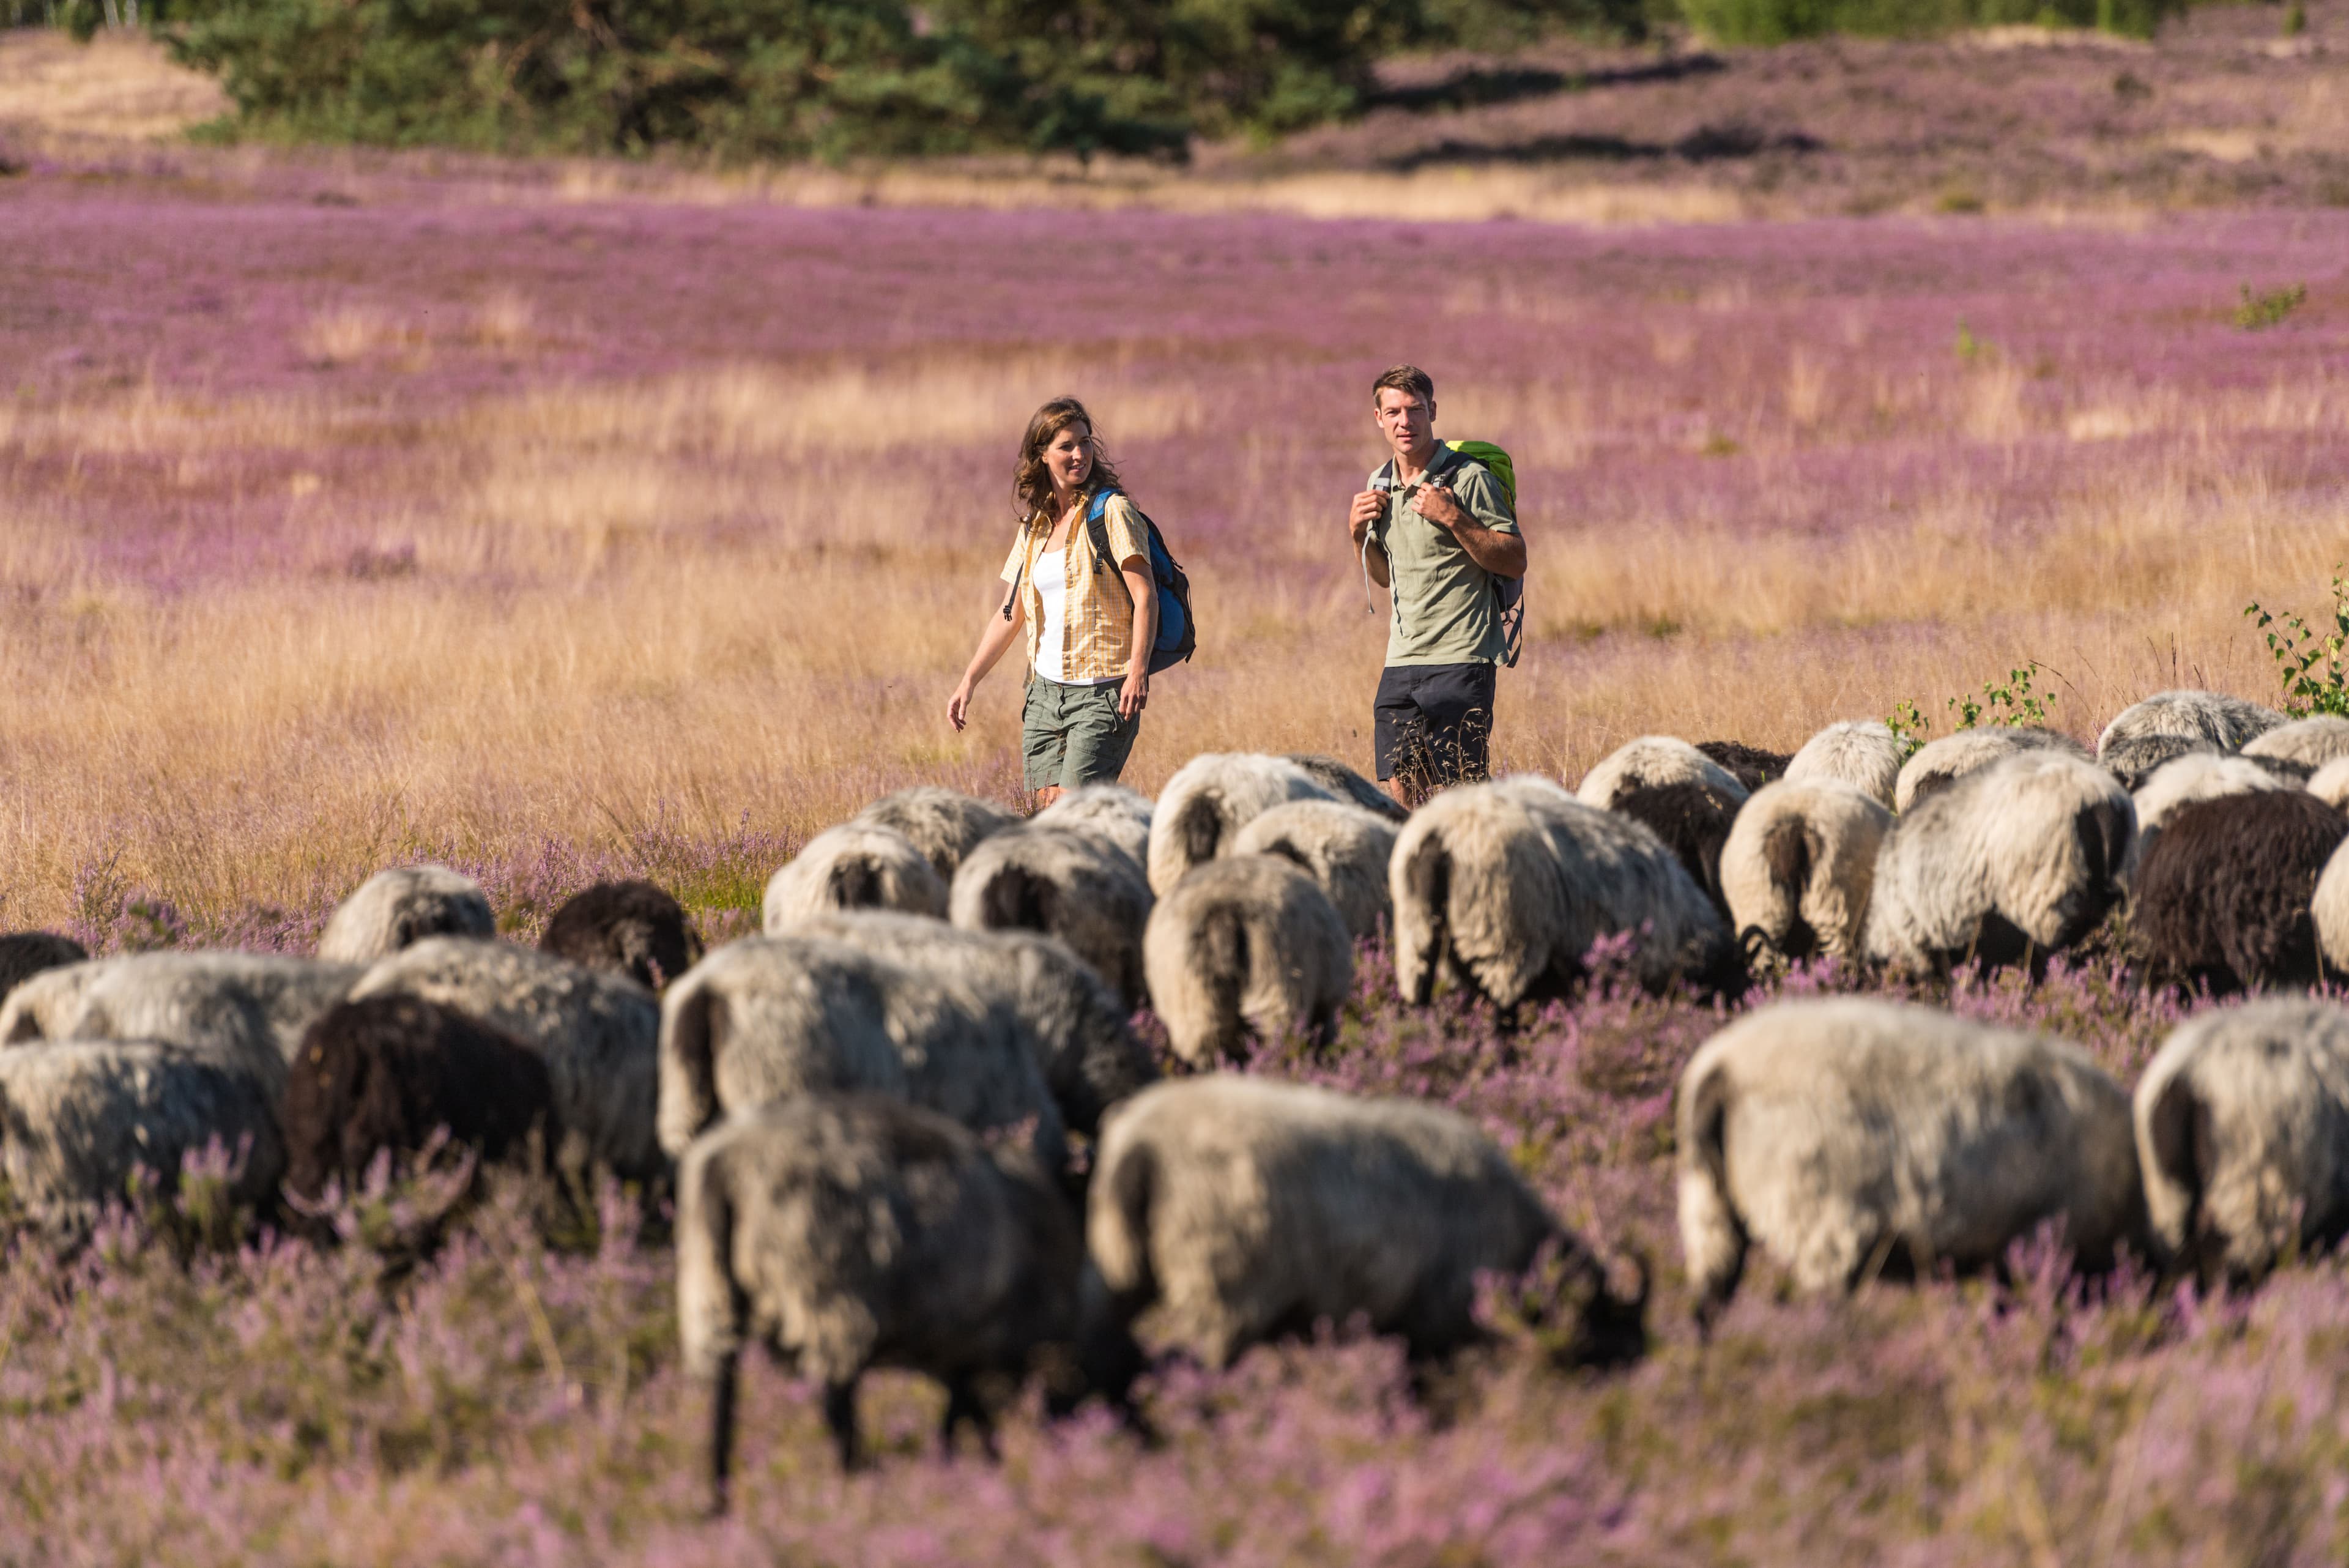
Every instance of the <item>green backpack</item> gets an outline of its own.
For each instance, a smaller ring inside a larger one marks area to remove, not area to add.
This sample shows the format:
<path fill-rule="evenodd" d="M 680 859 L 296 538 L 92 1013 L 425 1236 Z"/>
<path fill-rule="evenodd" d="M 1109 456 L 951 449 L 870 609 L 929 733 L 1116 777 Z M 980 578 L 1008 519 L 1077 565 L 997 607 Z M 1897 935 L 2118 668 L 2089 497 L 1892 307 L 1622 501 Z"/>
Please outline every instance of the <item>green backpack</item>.
<path fill-rule="evenodd" d="M 1521 652 L 1524 621 L 1524 579 L 1491 576 L 1505 638 L 1504 664 L 1514 669 Z M 1501 488 L 1513 514 L 1516 511 L 1517 498 L 1513 460 L 1506 450 L 1485 441 L 1443 441 L 1440 445 L 1485 468 Z M 1393 489 L 1394 464 L 1392 460 L 1372 475 L 1371 488 L 1386 493 Z M 1362 556 L 1366 597 L 1369 594 L 1367 552 L 1370 540 L 1366 534 Z"/>

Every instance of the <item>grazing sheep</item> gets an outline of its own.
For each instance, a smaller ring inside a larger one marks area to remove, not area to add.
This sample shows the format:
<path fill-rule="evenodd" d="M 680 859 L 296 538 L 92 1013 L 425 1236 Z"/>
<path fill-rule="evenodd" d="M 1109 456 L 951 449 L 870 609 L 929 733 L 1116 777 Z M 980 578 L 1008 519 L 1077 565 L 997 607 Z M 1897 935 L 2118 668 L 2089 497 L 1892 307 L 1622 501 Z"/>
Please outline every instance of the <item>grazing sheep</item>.
<path fill-rule="evenodd" d="M 315 954 L 321 961 L 369 964 L 429 936 L 443 935 L 489 938 L 495 934 L 494 916 L 483 888 L 470 877 L 444 867 L 429 864 L 387 869 L 372 877 L 340 904 L 323 929 Z"/>
<path fill-rule="evenodd" d="M 1293 863 L 1275 855 L 1226 857 L 1196 867 L 1156 903 L 1144 933 L 1145 963 L 1154 1006 L 1176 1054 L 1201 1066 L 1241 1056 L 1250 1037 L 1269 1044 L 1301 1030 L 1321 1044 L 1334 1036 L 1337 1014 L 1352 986 L 1353 946 L 1342 919 L 1319 887 Z"/>
<path fill-rule="evenodd" d="M 769 1105 L 719 1126 L 695 1142 L 681 1161 L 676 1234 L 679 1332 L 684 1372 L 711 1390 L 709 1469 L 714 1511 L 727 1507 L 740 1353 L 746 1339 L 763 1341 L 777 1357 L 823 1386 L 824 1416 L 844 1470 L 863 1465 L 855 1405 L 860 1376 L 875 1366 L 922 1371 L 946 1385 L 949 1398 L 938 1438 L 950 1456 L 957 1427 L 970 1422 L 992 1452 L 992 1404 L 1018 1387 L 1046 1347 L 1074 1345 L 1083 1318 L 1089 1274 L 1076 1220 L 1034 1162 L 1012 1147 L 990 1147 L 950 1118 L 880 1096 L 809 1095 Z"/>
<path fill-rule="evenodd" d="M 1786 765 L 1783 774 L 1787 783 L 1831 781 L 1847 784 L 1889 809 L 1894 805 L 1905 755 L 1901 742 L 1879 721 L 1837 721 L 1811 737 Z"/>
<path fill-rule="evenodd" d="M 215 1141 L 230 1155 L 236 1176 L 229 1195 L 237 1203 L 268 1205 L 285 1165 L 272 1087 L 249 1066 L 149 1042 L 64 1041 L 36 1044 L 0 1052 L 0 1179 L 39 1227 L 69 1241 L 85 1237 L 108 1208 L 123 1203 L 135 1171 L 162 1194 L 176 1190 L 184 1156 L 202 1153 Z"/>
<path fill-rule="evenodd" d="M 1088 832 L 1102 836 L 1130 857 L 1138 869 L 1146 867 L 1154 805 L 1149 797 L 1121 784 L 1095 784 L 1071 790 L 1030 820 L 1032 826 Z"/>
<path fill-rule="evenodd" d="M 2288 722 L 2257 735 L 2241 747 L 2243 756 L 2294 763 L 2313 771 L 2349 756 L 2349 719 L 2333 715 L 2318 715 Z"/>
<path fill-rule="evenodd" d="M 2160 766 L 2132 792 L 2138 826 L 2128 866 L 2125 867 L 2125 880 L 2133 880 L 2137 867 L 2170 817 L 2185 805 L 2230 794 L 2259 793 L 2294 787 L 2252 760 L 2199 750 L 2180 756 Z"/>
<path fill-rule="evenodd" d="M 1156 1302 L 1167 1336 L 1213 1367 L 1226 1367 L 1251 1345 L 1327 1321 L 1341 1325 L 1360 1314 L 1374 1332 L 1402 1334 L 1414 1358 L 1442 1355 L 1481 1337 L 1473 1309 L 1480 1272 L 1523 1273 L 1547 1241 L 1558 1243 L 1566 1267 L 1578 1359 L 1604 1363 L 1633 1358 L 1644 1350 L 1644 1287 L 1636 1301 L 1611 1295 L 1598 1261 L 1553 1219 L 1496 1147 L 1465 1116 L 1414 1099 L 1361 1099 L 1321 1088 L 1227 1073 L 1163 1083 L 1122 1106 L 1106 1122 L 1088 1203 L 1086 1239 L 1117 1317 L 1127 1323 Z"/>
<path fill-rule="evenodd" d="M 630 980 L 509 942 L 444 937 L 429 939 L 373 966 L 351 992 L 350 1001 L 397 993 L 432 1002 L 511 1036 L 539 1053 L 545 1061 L 561 1131 L 560 1162 L 574 1169 L 585 1160 L 604 1163 L 624 1179 L 650 1180 L 665 1175 L 667 1164 L 655 1133 L 660 1005 L 649 992 Z"/>
<path fill-rule="evenodd" d="M 580 965 L 626 976 L 657 992 L 699 959 L 704 947 L 686 911 L 673 896 L 648 880 L 596 883 L 570 898 L 554 913 L 538 944 L 541 950 Z"/>
<path fill-rule="evenodd" d="M 1995 726 L 1960 731 L 1923 745 L 1899 769 L 1890 803 L 1897 812 L 1906 815 L 1916 804 L 1951 786 L 1960 779 L 2010 756 L 2034 751 L 2052 750 L 2085 759 L 2088 753 L 2067 735 L 2032 726 Z"/>
<path fill-rule="evenodd" d="M 2349 810 L 2349 757 L 2325 764 L 2314 772 L 2305 784 L 2308 793 L 2337 810 Z"/>
<path fill-rule="evenodd" d="M 992 803 L 938 786 L 915 786 L 873 801 L 850 820 L 853 825 L 887 829 L 906 837 L 927 858 L 941 881 L 950 883 L 963 860 L 979 842 L 1019 822 L 1018 815 Z"/>
<path fill-rule="evenodd" d="M 1066 1126 L 1091 1136 L 1107 1106 L 1155 1081 L 1160 1075 L 1150 1053 L 1130 1028 L 1130 1012 L 1097 972 L 1060 940 L 1026 930 L 974 930 L 895 913 L 858 910 L 807 922 L 794 933 L 842 942 L 944 981 L 968 986 L 978 1002 L 1004 1009 L 1016 1018 L 1035 1052 L 1039 1069 Z"/>
<path fill-rule="evenodd" d="M 1731 774 L 1749 794 L 1785 775 L 1792 759 L 1788 754 L 1755 747 L 1733 741 L 1696 742 L 1696 750 Z"/>
<path fill-rule="evenodd" d="M 387 994 L 336 1005 L 311 1024 L 289 1066 L 282 1115 L 288 1189 L 316 1200 L 332 1179 L 357 1189 L 379 1151 L 416 1154 L 443 1127 L 452 1141 L 495 1161 L 523 1152 L 534 1129 L 551 1150 L 559 1141 L 549 1075 L 542 1056 L 519 1042 L 447 1008 L 409 995 Z"/>
<path fill-rule="evenodd" d="M 1371 780 L 1333 757 L 1318 753 L 1290 753 L 1284 759 L 1298 765 L 1337 799 L 1347 801 L 1398 824 L 1407 818 L 1408 811 L 1402 804 Z"/>
<path fill-rule="evenodd" d="M 2223 992 L 2245 987 L 2314 983 L 2321 974 L 2313 905 L 2320 878 L 2349 829 L 2349 820 L 2302 790 L 2226 795 L 2187 805 L 2170 815 L 2162 833 L 2137 863 L 2131 899 L 2132 926 L 2157 966 L 2174 977 Z"/>
<path fill-rule="evenodd" d="M 0 999 L 4 999 L 24 981 L 39 972 L 87 961 L 89 956 L 82 945 L 67 937 L 44 931 L 28 931 L 0 936 Z"/>
<path fill-rule="evenodd" d="M 1315 881 L 1337 909 L 1351 938 L 1369 939 L 1392 919 L 1387 867 L 1397 835 L 1396 820 L 1340 801 L 1301 801 L 1273 807 L 1245 825 L 1232 842 L 1232 855 L 1269 854 L 1292 861 Z"/>
<path fill-rule="evenodd" d="M 2257 737 L 2287 722 L 2285 714 L 2230 695 L 2200 691 L 2179 690 L 2158 693 L 2124 710 L 2110 722 L 2097 741 L 2096 757 L 2110 765 L 2112 751 L 2127 742 L 2156 736 L 2202 742 L 2221 752 L 2240 752 Z"/>
<path fill-rule="evenodd" d="M 1703 782 L 1741 803 L 1748 792 L 1731 773 L 1686 742 L 1671 736 L 1648 735 L 1627 742 L 1588 772 L 1574 794 L 1585 805 L 1599 810 L 1611 809 L 1619 796 L 1634 789 L 1658 787 L 1676 783 Z"/>
<path fill-rule="evenodd" d="M 2218 747 L 2200 738 L 2159 734 L 2123 737 L 2101 753 L 2097 759 L 2124 786 L 2135 792 L 2164 766 L 2184 756 L 2221 754 Z"/>
<path fill-rule="evenodd" d="M 1878 855 L 1866 923 L 1867 955 L 1903 971 L 1942 971 L 1971 957 L 1991 966 L 2045 958 L 2088 935 L 2121 897 L 2116 877 L 2128 856 L 2136 827 L 2132 801 L 2109 773 L 2061 749 L 2036 748 L 2006 757 L 1925 798 L 1896 821 Z"/>
<path fill-rule="evenodd" d="M 2149 1064 L 2135 1095 L 2135 1129 L 2150 1221 L 2157 1244 L 2173 1265 L 2194 1270 L 2204 1282 L 2253 1283 L 2290 1254 L 2328 1248 L 2349 1231 L 2349 1011 L 2331 1002 L 2279 997 L 2204 1013 L 2176 1029 Z"/>
<path fill-rule="evenodd" d="M 1720 853 L 1720 880 L 1734 934 L 1750 959 L 1773 956 L 1793 962 L 1822 953 L 1844 960 L 1859 956 L 1878 856 L 1894 818 L 1876 798 L 1848 784 L 1823 778 L 1771 784 L 1755 794 L 1739 814 Z"/>
<path fill-rule="evenodd" d="M 1567 994 L 1583 981 L 1586 957 L 1599 937 L 1638 932 L 1632 961 L 1639 983 L 1656 992 L 1690 978 L 1723 990 L 1736 984 L 1735 955 L 1720 915 L 1663 843 L 1641 823 L 1584 805 L 1550 780 L 1524 775 L 1444 791 L 1415 813 L 1400 836 L 1390 866 L 1397 978 L 1402 995 L 1416 1005 L 1430 1000 L 1439 975 L 1510 1009 L 1525 999 Z"/>
<path fill-rule="evenodd" d="M 1693 881 L 1725 919 L 1728 911 L 1720 879 L 1720 858 L 1725 840 L 1747 797 L 1734 797 L 1702 781 L 1689 781 L 1658 786 L 1641 786 L 1619 794 L 1610 810 L 1649 827 L 1679 861 Z"/>
<path fill-rule="evenodd" d="M 797 856 L 774 874 L 764 891 L 762 926 L 769 934 L 785 929 L 802 919 L 840 909 L 879 908 L 945 919 L 947 908 L 947 885 L 916 843 L 892 829 L 850 822 L 829 829 L 812 838 Z"/>
<path fill-rule="evenodd" d="M 1027 929 L 1058 937 L 1116 989 L 1130 1012 L 1147 1003 L 1142 936 L 1154 899 L 1142 866 L 1106 835 L 1078 826 L 1048 826 L 1049 810 L 1027 826 L 994 836 L 976 848 L 958 870 L 949 894 L 948 916 L 955 926 L 968 929 Z"/>
<path fill-rule="evenodd" d="M 120 957 L 84 961 L 42 970 L 17 983 L 0 1002 L 0 1046 L 69 1038 L 66 1027 L 88 988 L 109 969 L 127 961 Z"/>
<path fill-rule="evenodd" d="M 678 1155 L 720 1117 L 791 1096 L 819 1092 L 876 1092 L 908 1100 L 982 1132 L 1032 1127 L 1030 1142 L 1045 1168 L 1058 1173 L 1066 1162 L 1064 1125 L 1039 1064 L 1046 1054 L 1020 1018 L 961 976 L 929 971 L 842 941 L 797 934 L 738 940 L 716 950 L 669 990 L 661 1007 L 657 1127 L 662 1147 Z"/>
<path fill-rule="evenodd" d="M 1848 1289 L 1880 1272 L 1923 1278 L 1944 1264 L 1964 1271 L 1998 1263 L 2009 1246 L 2051 1218 L 2064 1221 L 2064 1242 L 2086 1269 L 2109 1267 L 2120 1244 L 2142 1244 L 2144 1212 L 2127 1095 L 2075 1046 L 2042 1035 L 1994 1027 L 1928 1008 L 1849 998 L 1781 1003 L 1755 1012 L 1709 1039 L 1681 1075 L 1677 1100 L 1678 1208 L 1683 1253 L 1702 1322 L 1711 1321 L 1735 1291 L 1752 1242 L 1778 1257 L 1804 1291 Z"/>
<path fill-rule="evenodd" d="M 2321 873 L 2312 901 L 2311 913 L 2323 967 L 2330 980 L 2349 974 L 2349 855 L 2337 848 Z M 5 1022 L 5 1009 L 0 1009 L 0 1022 Z"/>
<path fill-rule="evenodd" d="M 1169 779 L 1159 798 L 1152 820 L 1146 867 L 1153 891 L 1162 898 L 1194 867 L 1229 852 L 1231 839 L 1247 822 L 1269 807 L 1295 800 L 1340 798 L 1292 760 L 1257 753 L 1204 753 L 1193 758 Z"/>

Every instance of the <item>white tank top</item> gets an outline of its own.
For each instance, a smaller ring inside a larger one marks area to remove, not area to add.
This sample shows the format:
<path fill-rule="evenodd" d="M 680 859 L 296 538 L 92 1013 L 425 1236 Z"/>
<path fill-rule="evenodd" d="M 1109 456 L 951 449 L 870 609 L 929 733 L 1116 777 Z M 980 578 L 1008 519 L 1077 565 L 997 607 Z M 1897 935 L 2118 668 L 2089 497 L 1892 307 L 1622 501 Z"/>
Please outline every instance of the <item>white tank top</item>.
<path fill-rule="evenodd" d="M 1031 576 L 1040 602 L 1041 613 L 1034 667 L 1036 675 L 1058 684 L 1094 686 L 1117 683 L 1118 676 L 1075 681 L 1067 679 L 1067 584 L 1066 546 L 1059 548 L 1047 547 L 1039 552 Z"/>

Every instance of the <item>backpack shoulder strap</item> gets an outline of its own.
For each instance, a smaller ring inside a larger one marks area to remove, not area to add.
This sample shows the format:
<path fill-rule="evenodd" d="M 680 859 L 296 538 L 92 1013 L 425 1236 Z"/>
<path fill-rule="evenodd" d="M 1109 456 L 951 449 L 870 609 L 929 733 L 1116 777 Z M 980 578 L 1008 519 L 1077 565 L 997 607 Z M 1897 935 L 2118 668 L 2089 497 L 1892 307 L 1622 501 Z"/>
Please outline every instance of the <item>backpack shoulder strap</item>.
<path fill-rule="evenodd" d="M 1114 490 L 1105 489 L 1095 493 L 1088 506 L 1086 520 L 1088 535 L 1097 560 L 1115 573 L 1118 565 L 1112 557 L 1107 535 L 1106 513 L 1109 503 L 1123 493 Z"/>

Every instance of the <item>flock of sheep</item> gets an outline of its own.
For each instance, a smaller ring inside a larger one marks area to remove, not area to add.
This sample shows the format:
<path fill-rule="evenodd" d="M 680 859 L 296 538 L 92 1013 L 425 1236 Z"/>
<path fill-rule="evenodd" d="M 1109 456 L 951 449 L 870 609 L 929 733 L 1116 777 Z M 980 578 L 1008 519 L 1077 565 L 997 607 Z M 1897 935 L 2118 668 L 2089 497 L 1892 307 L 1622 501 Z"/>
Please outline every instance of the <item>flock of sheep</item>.
<path fill-rule="evenodd" d="M 674 1189 L 682 1356 L 711 1387 L 710 1479 L 724 1505 L 740 1348 L 758 1339 L 818 1382 L 843 1464 L 860 1463 L 855 1387 L 874 1365 L 927 1371 L 947 1386 L 946 1446 L 1033 1376 L 1055 1409 L 1100 1395 L 1123 1410 L 1144 1359 L 1134 1329 L 1219 1366 L 1266 1338 L 1357 1316 L 1428 1356 L 1475 1339 L 1477 1277 L 1552 1262 L 1574 1355 L 1601 1365 L 1641 1353 L 1647 1286 L 1621 1292 L 1475 1125 L 1448 1110 L 1214 1071 L 1259 1041 L 1331 1035 L 1362 939 L 1388 932 L 1405 1002 L 1453 987 L 1514 1010 L 1578 987 L 1601 939 L 1624 939 L 1640 984 L 1739 996 L 1754 971 L 1822 955 L 1909 975 L 2117 943 L 2157 980 L 2267 990 L 2349 969 L 2349 721 L 2284 716 L 2209 692 L 2167 692 L 2124 711 L 2089 752 L 2045 730 L 1969 730 L 1909 753 L 1880 723 L 1837 723 L 1788 758 L 1731 742 L 1634 740 L 1569 790 L 1531 775 L 1449 788 L 1410 814 L 1330 758 L 1232 753 L 1194 758 L 1154 801 L 1118 785 L 1078 789 L 1030 819 L 940 788 L 903 791 L 816 836 L 767 887 L 761 934 L 704 952 L 681 907 L 648 882 L 599 884 L 559 910 L 535 950 L 500 940 L 481 887 L 437 866 L 382 871 L 335 912 L 312 959 L 198 950 L 98 959 L 46 932 L 0 938 L 0 1178 L 33 1223 L 70 1241 L 139 1180 L 170 1185 L 188 1155 L 227 1148 L 238 1199 L 295 1224 L 334 1188 L 446 1137 L 488 1159 L 543 1159 Z M 1757 1243 L 1806 1288 L 1986 1264 L 2051 1219 L 2086 1268 L 2130 1250 L 2238 1283 L 2349 1231 L 2349 1009 L 2288 994 L 2197 1018 L 2174 1033 L 2131 1096 L 2075 1046 L 1916 1006 L 1852 997 L 1764 1006 L 1723 1028 L 1684 1068 L 1677 1100 L 1680 1232 L 1702 1322 L 1720 1310 Z M 1164 1079 L 1130 1020 L 1148 1005 L 1192 1074 Z"/>

